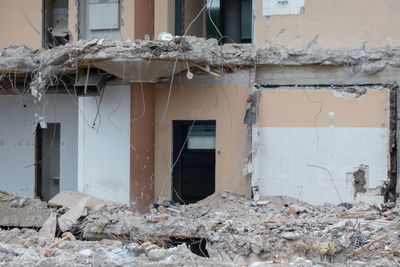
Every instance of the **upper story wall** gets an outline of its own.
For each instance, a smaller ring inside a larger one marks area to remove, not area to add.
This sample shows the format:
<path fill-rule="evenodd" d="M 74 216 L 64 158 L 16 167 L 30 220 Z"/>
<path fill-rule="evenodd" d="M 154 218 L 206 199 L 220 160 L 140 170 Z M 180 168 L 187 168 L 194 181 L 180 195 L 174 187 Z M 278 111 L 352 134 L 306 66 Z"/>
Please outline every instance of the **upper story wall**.
<path fill-rule="evenodd" d="M 267 3 L 276 3 L 278 0 L 253 0 L 253 11 L 254 15 L 253 28 L 253 41 L 258 47 L 268 42 L 297 49 L 315 46 L 326 48 L 333 48 L 344 47 L 348 48 L 373 47 L 400 46 L 400 29 L 395 22 L 400 12 L 400 0 L 288 0 L 288 3 L 299 2 L 304 2 L 304 6 L 298 10 L 300 14 L 286 15 L 273 15 L 265 16 L 265 10 Z M 143 39 L 147 33 L 150 38 L 157 37 L 160 32 L 166 31 L 175 34 L 175 0 L 120 0 L 119 18 L 120 24 L 119 28 L 111 33 L 96 31 L 88 33 L 84 22 L 88 20 L 88 13 L 84 7 L 89 0 L 68 0 L 68 29 L 70 36 L 70 41 L 74 43 L 79 39 L 89 39 L 93 37 L 105 38 L 117 40 Z M 37 49 L 42 47 L 44 32 L 43 5 L 43 0 L 2 0 L 0 11 L 0 50 L 15 44 Z M 197 15 L 186 12 L 194 5 L 199 10 L 204 1 L 187 0 L 185 5 L 185 24 L 189 24 L 188 18 Z M 190 32 L 188 33 L 204 36 L 204 29 L 206 12 L 198 18 L 203 27 L 199 27 L 198 34 Z"/>
<path fill-rule="evenodd" d="M 368 47 L 383 47 L 387 45 L 396 46 L 400 46 L 400 29 L 396 22 L 400 14 L 400 0 L 304 0 L 304 7 L 299 10 L 301 14 L 295 15 L 281 15 L 263 16 L 263 10 L 265 2 L 277 2 L 277 0 L 254 0 L 255 21 L 254 25 L 255 35 L 255 44 L 260 47 L 267 41 L 271 43 L 298 49 L 316 45 L 325 48 L 337 48 L 341 47 L 350 48 L 361 48 L 364 44 Z M 288 0 L 289 3 L 295 0 Z M 276 13 L 280 11 L 275 9 Z"/>
<path fill-rule="evenodd" d="M 57 8 L 61 1 L 68 10 L 68 19 L 66 23 L 69 34 L 69 41 L 75 44 L 77 40 L 81 39 L 102 38 L 113 40 L 133 40 L 138 38 L 143 39 L 147 35 L 153 39 L 154 27 L 154 0 L 119 0 L 119 5 L 118 18 L 119 24 L 117 29 L 109 30 L 100 30 L 90 31 L 87 26 L 89 13 L 87 8 L 89 0 L 17 0 L 2 0 L 0 11 L 0 36 L 0 51 L 12 45 L 24 45 L 33 49 L 39 49 L 46 46 L 44 39 L 49 37 L 44 32 L 48 24 L 54 19 L 51 13 L 52 7 Z"/>
<path fill-rule="evenodd" d="M 1 36 L 0 41 L 0 51 L 12 45 L 25 45 L 31 48 L 41 48 L 42 22 L 42 0 L 2 0 L 0 10 L 0 32 Z"/>

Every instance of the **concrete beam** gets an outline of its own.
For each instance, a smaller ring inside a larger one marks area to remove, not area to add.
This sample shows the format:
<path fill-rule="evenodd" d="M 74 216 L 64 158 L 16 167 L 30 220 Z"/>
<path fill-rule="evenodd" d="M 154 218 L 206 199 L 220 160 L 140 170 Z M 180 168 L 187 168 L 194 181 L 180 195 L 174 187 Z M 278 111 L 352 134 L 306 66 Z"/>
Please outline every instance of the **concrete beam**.
<path fill-rule="evenodd" d="M 173 74 L 176 74 L 182 71 L 186 68 L 185 64 L 182 62 L 178 62 L 174 72 L 173 73 L 174 66 L 175 61 L 152 60 L 119 58 L 115 58 L 107 61 L 95 62 L 94 65 L 99 68 L 107 72 L 112 74 L 125 81 L 132 82 L 157 82 L 160 78 L 165 77 L 169 77 Z"/>
<path fill-rule="evenodd" d="M 343 85 L 366 84 L 390 84 L 396 82 L 400 77 L 400 68 L 396 68 L 388 66 L 377 72 L 371 74 L 366 72 L 358 71 L 356 67 L 338 66 L 308 65 L 292 66 L 263 65 L 256 68 L 256 83 L 263 85 L 311 85 L 332 84 Z"/>

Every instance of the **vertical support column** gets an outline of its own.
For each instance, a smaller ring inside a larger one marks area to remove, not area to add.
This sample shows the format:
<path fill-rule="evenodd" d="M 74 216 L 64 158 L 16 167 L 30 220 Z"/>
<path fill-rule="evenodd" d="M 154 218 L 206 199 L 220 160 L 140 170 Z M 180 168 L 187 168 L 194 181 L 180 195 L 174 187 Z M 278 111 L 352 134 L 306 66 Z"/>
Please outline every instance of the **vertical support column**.
<path fill-rule="evenodd" d="M 154 0 L 135 0 L 134 13 L 134 35 L 135 39 L 144 39 L 147 34 L 152 40 L 154 36 Z"/>
<path fill-rule="evenodd" d="M 142 213 L 147 211 L 154 198 L 154 155 L 155 133 L 155 106 L 154 84 L 148 83 L 131 83 L 131 114 L 130 137 L 131 142 L 130 157 L 130 202 L 133 208 Z M 134 39 L 144 39 L 147 34 L 152 39 L 154 35 L 154 0 L 134 0 Z"/>
<path fill-rule="evenodd" d="M 131 142 L 130 157 L 130 202 L 133 208 L 142 213 L 147 211 L 149 206 L 153 202 L 154 196 L 154 160 L 155 128 L 155 85 L 151 83 L 131 83 L 131 115 L 130 138 Z"/>

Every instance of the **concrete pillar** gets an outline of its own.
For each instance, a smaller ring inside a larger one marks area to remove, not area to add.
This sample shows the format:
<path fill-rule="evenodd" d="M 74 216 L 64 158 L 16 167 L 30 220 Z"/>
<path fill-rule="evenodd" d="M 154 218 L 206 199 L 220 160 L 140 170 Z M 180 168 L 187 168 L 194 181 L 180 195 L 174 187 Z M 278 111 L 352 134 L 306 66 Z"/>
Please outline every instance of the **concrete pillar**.
<path fill-rule="evenodd" d="M 131 115 L 130 138 L 131 142 L 130 157 L 130 202 L 133 208 L 143 213 L 147 211 L 149 206 L 153 202 L 154 196 L 154 164 L 155 124 L 155 91 L 154 84 L 150 83 L 131 83 Z"/>
<path fill-rule="evenodd" d="M 155 118 L 154 93 L 154 84 L 150 83 L 131 83 L 131 114 L 130 137 L 131 144 L 130 155 L 130 202 L 132 207 L 142 213 L 147 212 L 149 205 L 153 202 L 154 196 L 154 153 L 155 133 L 154 122 Z M 154 34 L 154 0 L 136 0 L 134 4 L 134 39 L 145 39 L 146 34 L 153 40 Z"/>
<path fill-rule="evenodd" d="M 231 42 L 241 43 L 241 0 L 225 0 L 222 5 L 223 11 L 223 15 L 225 31 L 224 31 L 226 36 L 231 38 L 225 38 L 224 41 L 226 43 L 233 43 Z"/>
<path fill-rule="evenodd" d="M 144 39 L 147 34 L 152 40 L 154 36 L 154 0 L 142 0 L 138 1 L 136 0 L 134 8 L 134 35 L 135 39 Z"/>

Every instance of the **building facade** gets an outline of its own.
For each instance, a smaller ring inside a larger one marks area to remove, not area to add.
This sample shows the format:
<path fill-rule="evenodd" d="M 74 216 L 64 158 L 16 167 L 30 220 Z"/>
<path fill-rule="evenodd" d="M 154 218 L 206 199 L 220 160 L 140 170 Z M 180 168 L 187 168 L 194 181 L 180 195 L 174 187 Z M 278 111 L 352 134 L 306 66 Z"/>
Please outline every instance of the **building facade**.
<path fill-rule="evenodd" d="M 228 190 L 254 198 L 264 195 L 287 195 L 312 203 L 362 201 L 378 203 L 397 195 L 397 81 L 399 76 L 398 47 L 400 31 L 393 22 L 400 12 L 399 0 L 353 0 L 349 1 L 307 0 L 285 1 L 263 0 L 200 1 L 194 0 L 29 0 L 2 2 L 0 27 L 2 56 L 0 112 L 0 189 L 31 197 L 39 196 L 47 201 L 59 191 L 70 190 L 79 191 L 92 196 L 124 203 L 143 211 L 158 197 L 186 203 L 194 202 L 216 191 Z M 39 67 L 45 73 L 45 67 L 32 62 L 32 68 L 20 67 L 31 64 L 28 59 L 19 61 L 26 48 L 31 54 L 68 50 L 68 56 L 53 59 L 55 65 L 66 64 L 77 52 L 82 55 L 73 67 L 47 76 L 45 85 L 36 90 L 32 83 Z M 176 35 L 183 36 L 192 52 L 166 58 L 173 49 L 181 53 L 186 49 L 178 36 L 178 48 L 158 47 L 152 40 L 167 42 Z M 107 81 L 95 97 L 87 95 L 88 81 L 98 74 Z M 133 49 L 153 47 L 154 59 L 132 54 Z M 208 46 L 220 49 L 221 58 L 206 58 Z M 190 36 L 207 38 L 204 48 L 190 43 L 200 40 Z M 84 97 L 76 91 L 79 79 L 83 81 Z M 103 43 L 114 42 L 105 49 Z M 64 83 L 69 77 L 74 83 Z"/>

